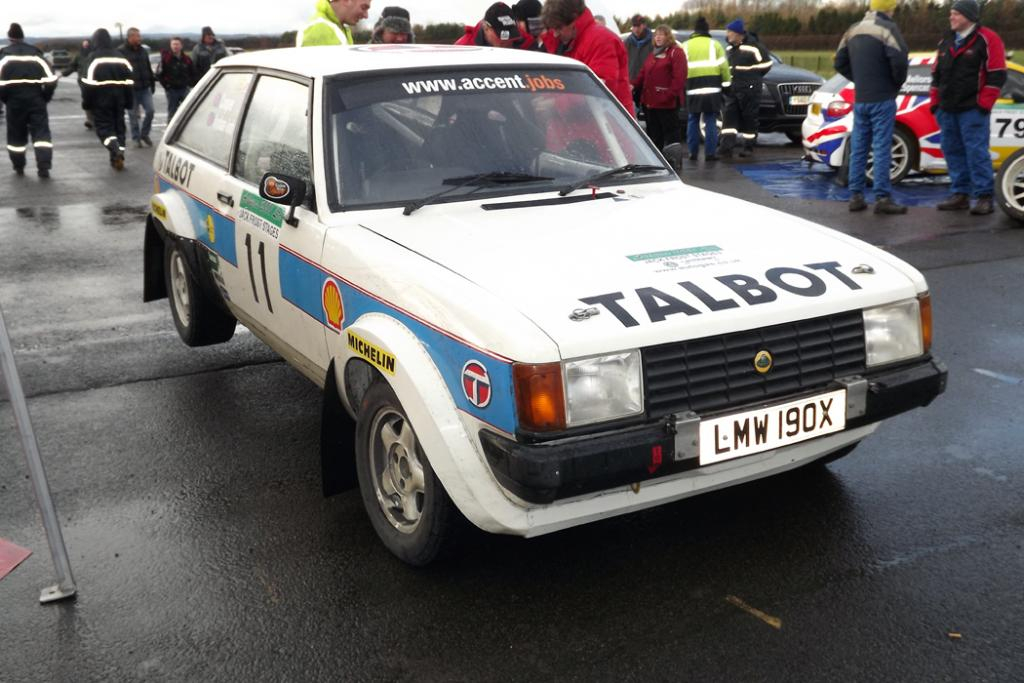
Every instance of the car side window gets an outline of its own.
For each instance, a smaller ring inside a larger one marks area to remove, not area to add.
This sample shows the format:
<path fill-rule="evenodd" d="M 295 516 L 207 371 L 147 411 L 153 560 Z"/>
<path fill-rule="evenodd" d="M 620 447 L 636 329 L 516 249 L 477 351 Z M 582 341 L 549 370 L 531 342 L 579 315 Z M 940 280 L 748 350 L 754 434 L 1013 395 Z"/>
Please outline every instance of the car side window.
<path fill-rule="evenodd" d="M 294 81 L 262 75 L 256 85 L 242 128 L 234 171 L 237 176 L 257 185 L 264 174 L 271 171 L 297 177 L 309 183 L 311 178 L 308 144 L 308 86 Z"/>
<path fill-rule="evenodd" d="M 222 167 L 227 168 L 233 139 L 246 93 L 252 78 L 250 73 L 225 73 L 212 87 L 191 114 L 175 143 L 180 146 Z"/>

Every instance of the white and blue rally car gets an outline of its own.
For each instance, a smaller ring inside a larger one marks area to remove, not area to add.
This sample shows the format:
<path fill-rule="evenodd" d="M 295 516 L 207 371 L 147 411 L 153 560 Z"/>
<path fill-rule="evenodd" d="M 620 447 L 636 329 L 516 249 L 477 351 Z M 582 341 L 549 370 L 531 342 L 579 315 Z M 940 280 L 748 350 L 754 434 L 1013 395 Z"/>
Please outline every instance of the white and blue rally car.
<path fill-rule="evenodd" d="M 567 58 L 507 50 L 408 45 L 306 48 L 247 53 L 219 61 L 179 109 L 155 155 L 156 186 L 145 228 L 145 300 L 168 298 L 181 339 L 194 346 L 227 341 L 240 321 L 324 390 L 322 456 L 328 494 L 357 484 L 376 532 L 392 552 L 413 565 L 429 562 L 449 541 L 461 515 L 486 532 L 535 536 L 843 456 L 887 418 L 930 402 L 944 390 L 946 370 L 931 354 L 931 310 L 927 284 L 919 271 L 877 248 L 796 217 L 685 185 L 592 72 Z M 757 220 L 723 221 L 736 214 L 756 215 Z"/>

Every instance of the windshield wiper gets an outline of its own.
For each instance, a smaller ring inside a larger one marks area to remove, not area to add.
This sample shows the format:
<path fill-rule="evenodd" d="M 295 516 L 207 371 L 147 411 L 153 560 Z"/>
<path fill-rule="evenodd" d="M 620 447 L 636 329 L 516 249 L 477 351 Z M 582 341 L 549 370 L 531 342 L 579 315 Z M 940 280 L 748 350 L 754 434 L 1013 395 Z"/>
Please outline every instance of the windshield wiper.
<path fill-rule="evenodd" d="M 602 180 L 618 175 L 637 172 L 669 171 L 662 165 L 638 164 L 627 164 L 622 166 L 604 171 L 574 183 L 559 191 L 559 196 L 565 196 L 583 187 L 597 183 Z"/>
<path fill-rule="evenodd" d="M 411 202 L 404 207 L 403 215 L 408 216 L 417 210 L 464 187 L 471 186 L 476 186 L 468 195 L 482 188 L 497 185 L 522 183 L 538 181 L 552 180 L 554 178 L 513 172 L 502 172 L 490 172 L 467 176 L 463 176 L 443 179 L 442 184 L 452 186 L 427 197 Z"/>

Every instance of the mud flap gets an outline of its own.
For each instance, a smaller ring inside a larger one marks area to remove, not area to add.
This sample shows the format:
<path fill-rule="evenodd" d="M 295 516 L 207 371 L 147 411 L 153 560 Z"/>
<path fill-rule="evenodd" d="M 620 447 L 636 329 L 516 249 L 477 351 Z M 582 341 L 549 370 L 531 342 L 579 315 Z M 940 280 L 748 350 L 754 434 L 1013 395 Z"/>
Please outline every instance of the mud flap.
<path fill-rule="evenodd" d="M 323 497 L 330 497 L 358 487 L 358 483 L 355 464 L 355 422 L 343 408 L 337 386 L 333 360 L 328 371 L 323 394 L 321 425 L 321 458 Z"/>

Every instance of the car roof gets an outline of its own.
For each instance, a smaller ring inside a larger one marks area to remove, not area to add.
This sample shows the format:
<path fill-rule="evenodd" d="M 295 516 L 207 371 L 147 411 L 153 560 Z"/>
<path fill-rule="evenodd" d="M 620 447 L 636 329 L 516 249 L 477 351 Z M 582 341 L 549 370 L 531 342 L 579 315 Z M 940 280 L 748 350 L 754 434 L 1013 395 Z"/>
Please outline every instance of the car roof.
<path fill-rule="evenodd" d="M 365 71 L 384 70 L 404 70 L 427 67 L 470 67 L 483 65 L 506 66 L 550 66 L 582 68 L 582 64 L 575 60 L 539 52 L 487 47 L 414 44 L 392 45 L 324 46 L 248 51 L 219 60 L 214 67 L 251 67 L 277 69 L 308 77 L 316 77 Z"/>

